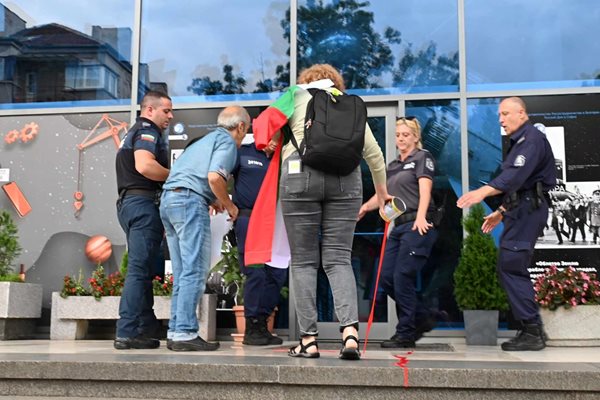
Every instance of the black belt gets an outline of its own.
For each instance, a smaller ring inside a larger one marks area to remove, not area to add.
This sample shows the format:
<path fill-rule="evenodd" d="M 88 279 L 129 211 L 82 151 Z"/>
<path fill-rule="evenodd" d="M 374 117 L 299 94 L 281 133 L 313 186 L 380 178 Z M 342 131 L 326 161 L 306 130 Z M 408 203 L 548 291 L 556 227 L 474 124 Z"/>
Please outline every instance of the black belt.
<path fill-rule="evenodd" d="M 154 198 L 159 194 L 160 194 L 160 190 L 142 189 L 125 189 L 124 188 L 122 197 L 124 197 L 130 195 L 139 195 Z"/>
<path fill-rule="evenodd" d="M 416 212 L 412 212 L 404 213 L 397 217 L 394 222 L 396 226 L 402 224 L 416 220 L 417 212 L 415 211 Z M 431 222 L 432 216 L 429 211 L 428 211 L 426 215 L 426 219 Z"/>

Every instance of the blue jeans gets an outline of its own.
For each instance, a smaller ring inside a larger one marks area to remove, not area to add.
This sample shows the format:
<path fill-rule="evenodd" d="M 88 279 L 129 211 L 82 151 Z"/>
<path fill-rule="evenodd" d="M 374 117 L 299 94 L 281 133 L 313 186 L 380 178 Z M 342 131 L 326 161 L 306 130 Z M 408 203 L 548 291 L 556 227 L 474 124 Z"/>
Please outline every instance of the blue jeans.
<path fill-rule="evenodd" d="M 159 271 L 164 271 L 164 260 L 161 247 L 163 235 L 163 226 L 160 219 L 158 208 L 153 198 L 139 195 L 124 196 L 117 208 L 119 222 L 126 235 L 128 254 L 128 267 L 119 307 L 120 318 L 116 325 L 116 337 L 133 337 L 143 334 L 153 337 L 159 324 L 153 310 L 152 280 Z"/>
<path fill-rule="evenodd" d="M 396 302 L 396 309 L 398 320 L 396 332 L 401 338 L 413 340 L 417 322 L 429 316 L 419 304 L 416 291 L 416 277 L 428 260 L 433 246 L 437 238 L 438 234 L 436 230 L 432 228 L 424 235 L 420 235 L 418 231 L 412 231 L 414 220 L 394 227 L 387 240 L 381 272 L 381 284 L 383 291 Z"/>
<path fill-rule="evenodd" d="M 358 307 L 356 283 L 351 264 L 351 255 L 354 231 L 360 206 L 362 202 L 362 184 L 360 168 L 345 176 L 331 175 L 304 165 L 301 173 L 288 174 L 288 161 L 299 157 L 296 152 L 282 163 L 282 169 L 280 185 L 280 195 L 284 220 L 291 250 L 291 269 L 294 298 L 301 336 L 318 335 L 316 297 L 318 268 L 321 262 L 329 280 L 332 291 L 336 313 L 341 328 L 352 325 L 358 326 Z M 319 243 L 319 233 L 322 239 Z"/>
<path fill-rule="evenodd" d="M 269 316 L 279 303 L 281 289 L 287 277 L 287 269 L 279 268 L 275 268 L 267 265 L 263 265 L 259 267 L 248 267 L 244 266 L 244 254 L 245 242 L 248 226 L 249 216 L 238 216 L 234 226 L 235 230 L 238 249 L 241 272 L 245 275 L 246 279 L 244 286 L 244 311 L 245 317 L 250 317 Z"/>
<path fill-rule="evenodd" d="M 195 338 L 198 334 L 199 326 L 196 312 L 200 296 L 205 291 L 206 276 L 209 271 L 211 238 L 210 229 L 210 220 L 207 201 L 203 197 L 191 190 L 182 188 L 177 191 L 167 190 L 163 192 L 161 200 L 160 215 L 165 228 L 171 259 L 174 281 L 171 308 L 171 317 L 169 323 L 168 338 L 175 340 L 189 340 Z"/>

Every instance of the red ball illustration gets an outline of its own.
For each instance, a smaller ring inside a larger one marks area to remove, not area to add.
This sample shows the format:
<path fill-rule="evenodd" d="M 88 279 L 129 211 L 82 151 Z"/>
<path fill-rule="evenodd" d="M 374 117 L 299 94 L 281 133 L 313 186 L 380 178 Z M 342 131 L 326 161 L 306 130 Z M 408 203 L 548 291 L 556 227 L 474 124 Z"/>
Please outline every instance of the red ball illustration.
<path fill-rule="evenodd" d="M 101 263 L 107 261 L 110 257 L 112 253 L 112 246 L 108 238 L 104 236 L 100 235 L 94 235 L 86 242 L 85 249 L 85 254 L 89 260 L 95 263 Z"/>

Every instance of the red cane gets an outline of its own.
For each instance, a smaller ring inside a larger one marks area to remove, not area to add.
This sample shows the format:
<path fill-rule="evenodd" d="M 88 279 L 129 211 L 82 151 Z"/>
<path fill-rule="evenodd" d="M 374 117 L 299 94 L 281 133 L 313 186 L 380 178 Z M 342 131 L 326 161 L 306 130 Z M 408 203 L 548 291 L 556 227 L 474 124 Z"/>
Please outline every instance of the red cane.
<path fill-rule="evenodd" d="M 363 350 L 363 354 L 366 354 L 369 333 L 372 326 L 374 316 L 374 312 L 378 288 L 380 275 L 384 256 L 384 252 L 387 238 L 387 234 L 389 223 L 390 222 L 386 222 L 384 229 L 384 233 L 382 243 L 380 254 L 379 263 L 373 295 L 372 304 L 370 314 L 368 320 L 367 328 L 365 336 Z"/>

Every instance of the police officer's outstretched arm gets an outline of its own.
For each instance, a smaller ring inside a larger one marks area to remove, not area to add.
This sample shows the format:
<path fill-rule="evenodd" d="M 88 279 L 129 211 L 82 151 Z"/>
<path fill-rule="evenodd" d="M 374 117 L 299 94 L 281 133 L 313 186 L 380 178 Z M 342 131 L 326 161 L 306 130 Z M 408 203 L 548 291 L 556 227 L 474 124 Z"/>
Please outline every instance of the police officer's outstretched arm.
<path fill-rule="evenodd" d="M 503 192 L 493 187 L 488 185 L 481 186 L 481 188 L 468 192 L 460 197 L 457 201 L 457 207 L 462 208 L 468 208 L 483 201 L 487 197 L 497 195 Z"/>
<path fill-rule="evenodd" d="M 485 233 L 489 233 L 502 221 L 503 217 L 502 213 L 498 210 L 495 210 L 495 211 L 485 217 L 484 216 L 484 221 L 481 228 L 484 234 Z"/>
<path fill-rule="evenodd" d="M 479 189 L 466 193 L 457 200 L 457 206 L 460 208 L 467 208 L 479 203 L 487 197 L 497 195 L 503 193 L 502 191 L 493 187 L 488 185 L 484 185 Z M 484 233 L 490 233 L 502 220 L 503 216 L 499 209 L 484 217 L 484 221 L 481 228 Z"/>

